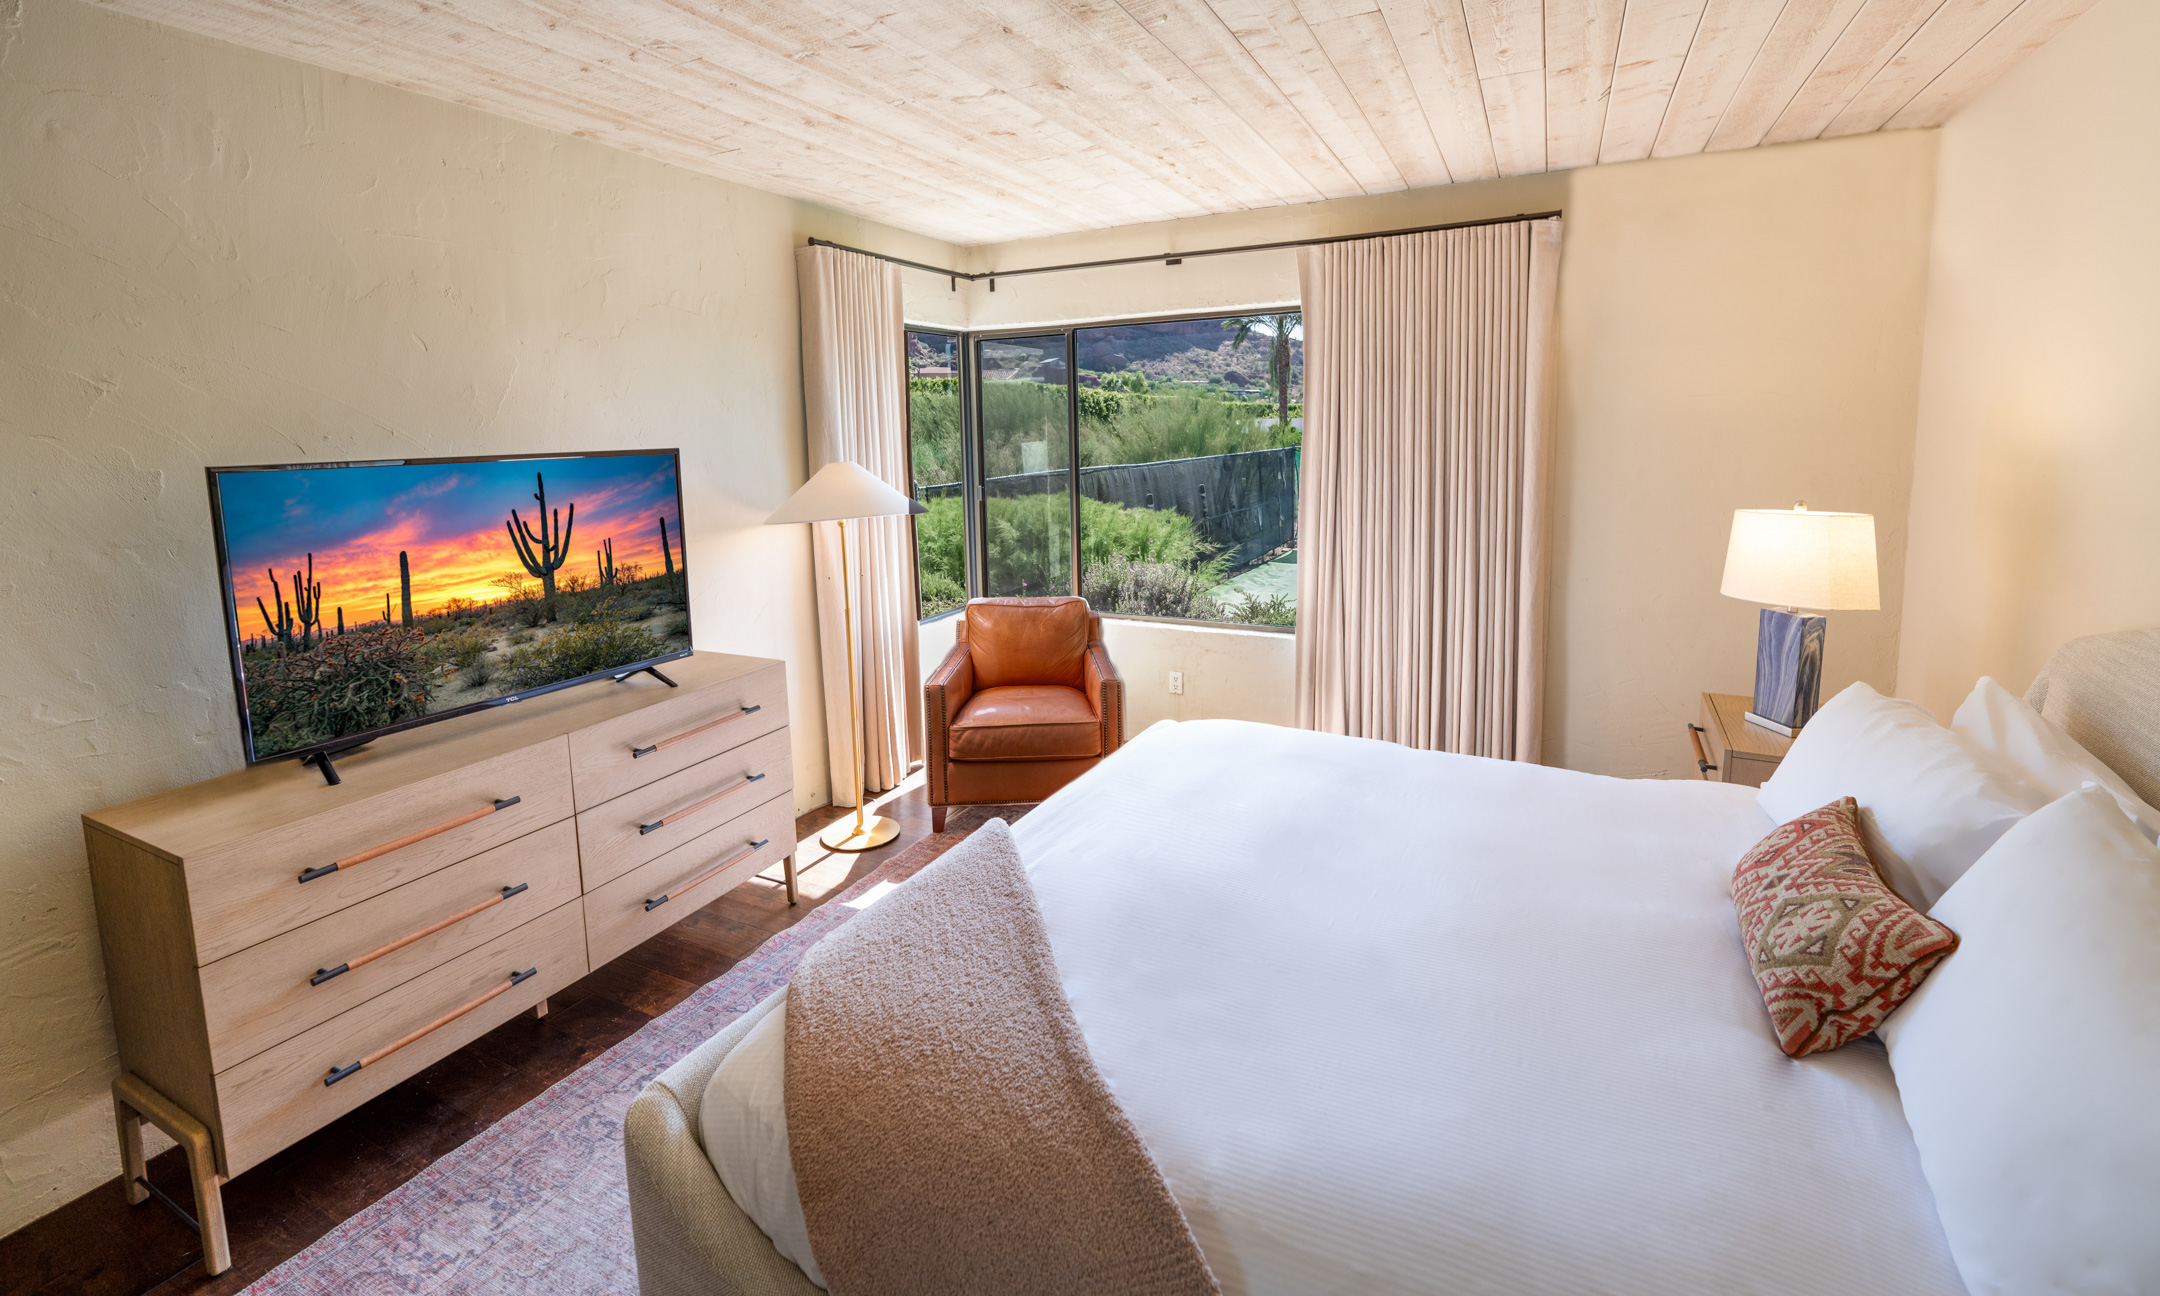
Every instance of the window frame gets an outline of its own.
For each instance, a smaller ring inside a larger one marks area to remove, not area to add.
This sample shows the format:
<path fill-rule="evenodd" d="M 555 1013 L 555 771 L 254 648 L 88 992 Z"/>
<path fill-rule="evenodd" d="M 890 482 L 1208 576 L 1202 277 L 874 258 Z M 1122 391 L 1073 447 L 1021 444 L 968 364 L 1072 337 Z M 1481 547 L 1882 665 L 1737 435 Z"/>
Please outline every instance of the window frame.
<path fill-rule="evenodd" d="M 979 349 L 982 342 L 1018 338 L 1044 338 L 1062 333 L 1065 346 L 1070 527 L 1069 592 L 1078 597 L 1081 585 L 1080 556 L 1082 552 L 1078 407 L 1077 333 L 1081 330 L 1219 319 L 1235 315 L 1303 314 L 1300 301 L 1283 304 L 1227 310 L 1179 312 L 983 330 L 954 330 L 940 326 L 906 326 L 907 331 L 956 338 L 959 344 L 958 387 L 963 448 L 966 588 L 969 599 L 980 598 L 987 581 L 987 556 L 982 550 L 987 529 L 983 434 L 981 418 Z M 1297 627 L 1106 612 L 1097 613 L 1106 619 L 1192 627 L 1294 635 Z M 912 429 L 908 430 L 909 472 L 912 483 Z M 955 614 L 942 612 L 937 618 L 918 618 L 918 624 Z"/>

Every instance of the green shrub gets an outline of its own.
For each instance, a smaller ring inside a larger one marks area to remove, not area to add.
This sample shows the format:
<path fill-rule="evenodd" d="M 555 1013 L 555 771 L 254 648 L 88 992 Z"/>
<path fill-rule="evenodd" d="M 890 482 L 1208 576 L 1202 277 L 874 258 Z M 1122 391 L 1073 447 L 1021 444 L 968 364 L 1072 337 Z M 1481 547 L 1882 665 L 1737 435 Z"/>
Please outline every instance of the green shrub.
<path fill-rule="evenodd" d="M 1117 554 L 1083 568 L 1082 592 L 1092 609 L 1100 613 L 1207 620 L 1219 619 L 1219 611 L 1196 570 L 1176 563 L 1138 560 Z"/>
<path fill-rule="evenodd" d="M 1220 600 L 1219 619 L 1245 624 L 1285 627 L 1294 627 L 1296 623 L 1296 609 L 1294 595 L 1282 594 L 1264 597 L 1253 593 L 1244 593 L 1241 602 Z"/>
<path fill-rule="evenodd" d="M 492 647 L 492 637 L 478 626 L 457 628 L 428 637 L 424 651 L 427 659 L 434 664 L 456 668 L 467 668 L 484 659 Z"/>
<path fill-rule="evenodd" d="M 660 638 L 643 627 L 620 620 L 593 620 L 559 632 L 543 642 L 515 650 L 502 661 L 502 675 L 513 690 L 532 688 L 602 671 L 659 655 L 666 650 Z"/>

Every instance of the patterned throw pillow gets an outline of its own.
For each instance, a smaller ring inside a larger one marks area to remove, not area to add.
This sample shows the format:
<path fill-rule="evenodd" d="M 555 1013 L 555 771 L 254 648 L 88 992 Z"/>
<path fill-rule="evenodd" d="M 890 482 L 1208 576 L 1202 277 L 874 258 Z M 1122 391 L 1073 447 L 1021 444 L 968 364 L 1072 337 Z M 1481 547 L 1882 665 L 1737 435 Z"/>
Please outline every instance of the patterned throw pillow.
<path fill-rule="evenodd" d="M 1732 890 L 1745 948 L 1783 1052 L 1794 1057 L 1838 1047 L 1878 1026 L 1957 945 L 1957 934 L 1908 905 L 1882 881 L 1863 845 L 1856 801 L 1849 796 L 1783 824 L 1757 844 L 1736 867 Z"/>

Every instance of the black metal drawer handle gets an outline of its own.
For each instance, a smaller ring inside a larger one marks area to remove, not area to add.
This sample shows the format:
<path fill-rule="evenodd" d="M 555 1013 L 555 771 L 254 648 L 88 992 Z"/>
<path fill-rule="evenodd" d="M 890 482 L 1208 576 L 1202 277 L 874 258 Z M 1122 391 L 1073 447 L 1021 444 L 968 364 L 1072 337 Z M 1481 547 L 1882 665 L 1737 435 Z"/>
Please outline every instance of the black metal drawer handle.
<path fill-rule="evenodd" d="M 748 775 L 692 805 L 672 813 L 660 819 L 639 825 L 639 835 L 646 835 L 682 820 L 703 810 L 766 777 L 763 772 Z"/>
<path fill-rule="evenodd" d="M 462 826 L 521 803 L 520 795 L 494 801 L 491 805 L 350 856 L 338 859 L 327 865 L 307 870 L 298 875 L 299 882 L 306 883 L 355 866 Z"/>
<path fill-rule="evenodd" d="M 661 740 L 649 746 L 632 748 L 631 754 L 633 759 L 640 758 L 757 713 L 762 709 L 761 705 L 748 705 L 740 708 L 738 712 Z"/>
<path fill-rule="evenodd" d="M 648 912 L 676 897 L 697 887 L 729 868 L 753 856 L 770 843 L 770 838 L 748 842 L 745 848 L 724 860 L 694 880 L 656 898 L 647 899 L 644 903 L 644 909 Z"/>
<path fill-rule="evenodd" d="M 464 1005 L 411 1032 L 344 1067 L 333 1067 L 322 1083 L 327 1087 L 349 1077 L 474 1010 L 537 974 L 537 966 L 521 972 L 511 971 L 507 980 Z"/>
<path fill-rule="evenodd" d="M 499 893 L 463 910 L 331 968 L 321 968 L 310 979 L 310 985 L 320 985 L 352 969 L 365 965 L 493 907 L 527 890 L 529 884 L 521 883 L 514 886 L 504 886 Z"/>

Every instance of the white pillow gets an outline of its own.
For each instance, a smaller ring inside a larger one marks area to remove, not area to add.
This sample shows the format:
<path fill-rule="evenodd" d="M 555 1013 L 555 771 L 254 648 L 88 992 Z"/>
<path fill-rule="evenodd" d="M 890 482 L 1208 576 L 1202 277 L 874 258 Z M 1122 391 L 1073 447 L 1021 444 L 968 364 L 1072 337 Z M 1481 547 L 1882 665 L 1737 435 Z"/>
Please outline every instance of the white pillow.
<path fill-rule="evenodd" d="M 735 1046 L 714 1071 L 700 1103 L 700 1139 L 732 1201 L 767 1235 L 780 1253 L 797 1264 L 815 1286 L 828 1286 L 813 1257 L 792 1164 L 784 1102 L 784 1045 L 787 1002 L 784 996 Z"/>
<path fill-rule="evenodd" d="M 1953 717 L 1951 728 L 1997 767 L 2050 800 L 2072 793 L 2091 781 L 2110 792 L 2125 814 L 2137 822 L 2149 840 L 2160 834 L 2160 811 L 2141 800 L 2129 785 L 2067 733 L 1992 678 L 1983 676 Z"/>
<path fill-rule="evenodd" d="M 1798 736 L 1771 778 L 1759 788 L 1758 803 L 1780 825 L 1847 795 L 1857 799 L 1868 851 L 1888 883 L 1916 908 L 1925 910 L 2012 825 L 2047 799 L 1991 771 L 1979 755 L 1917 703 L 1882 696 L 1865 683 L 1855 683 L 1823 705 Z"/>
<path fill-rule="evenodd" d="M 2014 826 L 1942 899 L 1931 914 L 1958 932 L 1962 943 L 1879 1028 L 1953 1257 L 1971 1293 L 2160 1293 L 2160 1013 L 2160 851 L 2120 814 L 2113 798 L 2097 786 L 2065 797 Z"/>

